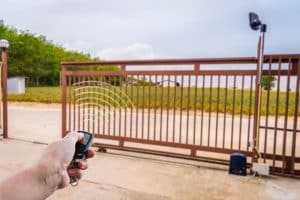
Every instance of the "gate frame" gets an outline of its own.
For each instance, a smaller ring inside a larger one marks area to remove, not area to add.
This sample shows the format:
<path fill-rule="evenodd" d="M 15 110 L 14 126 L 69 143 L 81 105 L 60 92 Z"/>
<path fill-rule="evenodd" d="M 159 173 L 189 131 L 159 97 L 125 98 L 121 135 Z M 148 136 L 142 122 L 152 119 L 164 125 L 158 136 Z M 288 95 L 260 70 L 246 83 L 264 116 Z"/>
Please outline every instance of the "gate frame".
<path fill-rule="evenodd" d="M 257 59 L 254 57 L 242 57 L 240 58 L 220 58 L 198 59 L 174 59 L 152 60 L 111 61 L 97 62 L 62 62 L 62 71 L 61 75 L 62 85 L 62 137 L 66 136 L 67 130 L 66 126 L 67 119 L 67 115 L 66 111 L 67 107 L 67 76 L 102 76 L 118 75 L 117 76 L 127 75 L 126 66 L 141 65 L 178 65 L 187 64 L 194 65 L 194 69 L 190 70 L 174 72 L 174 74 L 183 75 L 197 74 L 202 75 L 209 71 L 211 73 L 209 70 L 200 70 L 200 64 L 257 64 Z M 230 161 L 226 160 L 196 156 L 196 150 L 221 153 L 232 153 L 232 150 L 223 148 L 222 151 L 217 148 L 201 146 L 194 147 L 191 145 L 175 144 L 171 144 L 155 141 L 147 141 L 143 139 L 132 139 L 120 136 L 99 135 L 96 137 L 106 139 L 115 140 L 119 141 L 119 145 L 112 145 L 97 143 L 93 146 L 99 147 L 99 150 L 106 148 L 137 152 L 181 158 L 228 165 Z M 299 98 L 300 76 L 300 54 L 286 54 L 282 55 L 264 55 L 264 63 L 275 63 L 280 62 L 285 63 L 297 59 L 297 61 L 292 63 L 292 71 L 280 69 L 279 75 L 286 75 L 289 73 L 293 75 L 297 75 L 297 94 L 296 98 Z M 124 146 L 124 142 L 132 142 L 145 144 L 183 148 L 184 149 L 190 149 L 191 151 L 190 155 L 186 155 L 174 153 L 151 150 L 147 149 L 128 147 Z M 83 72 L 67 70 L 67 67 L 86 66 L 90 66 L 92 65 L 115 65 L 120 67 L 120 71 L 81 71 Z M 300 163 L 300 158 L 295 156 L 295 140 L 293 140 L 292 149 L 293 147 L 292 156 L 273 154 L 260 152 L 263 157 L 269 159 L 282 160 L 283 163 L 291 158 L 293 167 L 295 162 Z M 271 172 L 278 175 L 295 177 L 299 177 L 299 170 L 295 173 L 296 169 L 291 174 L 277 168 L 276 166 Z M 159 75 L 165 74 L 165 72 L 152 71 L 134 71 L 134 73 L 148 75 L 155 72 Z M 277 75 L 277 70 L 263 70 L 262 75 Z M 238 151 L 252 158 L 256 155 L 253 151 Z M 293 138 L 295 138 L 298 132 L 297 127 L 297 118 L 294 118 L 295 122 L 294 123 Z M 219 74 L 226 75 L 226 70 L 215 71 L 215 75 Z M 263 127 L 260 123 L 257 128 L 273 128 L 271 127 Z M 252 70 L 251 73 L 256 77 L 256 70 Z M 256 159 L 252 159 L 251 163 L 247 163 L 249 167 Z M 253 116 L 257 115 L 257 110 L 254 109 Z M 253 136 L 254 138 L 257 132 L 253 129 Z M 294 117 L 299 113 L 295 110 Z M 255 101 L 257 101 L 257 97 L 255 94 Z M 297 100 L 295 105 L 298 107 Z M 244 74 L 243 70 L 240 74 Z M 287 132 L 287 129 L 282 130 Z"/>

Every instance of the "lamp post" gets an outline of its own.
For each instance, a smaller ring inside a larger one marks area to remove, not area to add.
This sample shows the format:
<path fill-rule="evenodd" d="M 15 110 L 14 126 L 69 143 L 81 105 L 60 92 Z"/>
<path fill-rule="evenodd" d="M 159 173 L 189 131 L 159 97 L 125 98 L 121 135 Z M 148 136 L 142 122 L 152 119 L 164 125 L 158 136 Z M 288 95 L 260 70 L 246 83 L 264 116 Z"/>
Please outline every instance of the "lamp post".
<path fill-rule="evenodd" d="M 1 59 L 2 63 L 1 76 L 2 100 L 3 118 L 2 116 L 3 130 L 3 136 L 4 138 L 8 138 L 8 132 L 7 113 L 7 50 L 9 47 L 9 43 L 7 40 L 3 39 L 1 39 L 0 42 L 0 48 L 2 52 L 1 54 L 2 60 Z"/>
<path fill-rule="evenodd" d="M 261 89 L 261 81 L 263 72 L 264 56 L 264 45 L 265 33 L 267 29 L 267 25 L 262 23 L 256 13 L 250 12 L 249 15 L 249 22 L 251 29 L 255 31 L 260 30 L 259 35 L 257 54 L 257 64 L 256 85 L 255 98 L 254 117 L 253 138 L 253 149 L 252 149 L 254 154 L 253 157 L 252 162 L 258 162 L 258 158 L 260 157 L 259 148 L 259 141 L 260 125 L 260 121 Z"/>

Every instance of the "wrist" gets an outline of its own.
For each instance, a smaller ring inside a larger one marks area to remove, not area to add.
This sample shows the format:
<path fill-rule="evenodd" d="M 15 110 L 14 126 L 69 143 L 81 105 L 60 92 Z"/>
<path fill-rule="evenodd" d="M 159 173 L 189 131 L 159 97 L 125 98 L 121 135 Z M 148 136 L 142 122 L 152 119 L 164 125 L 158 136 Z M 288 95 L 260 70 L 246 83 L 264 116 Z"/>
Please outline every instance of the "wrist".
<path fill-rule="evenodd" d="M 61 171 L 58 164 L 54 163 L 49 164 L 49 162 L 46 162 L 42 160 L 39 161 L 39 162 L 32 167 L 31 166 L 30 170 L 33 175 L 33 177 L 36 177 L 36 182 L 37 180 L 38 184 L 40 187 L 39 189 L 47 196 L 49 196 L 51 194 L 58 188 L 61 181 Z"/>

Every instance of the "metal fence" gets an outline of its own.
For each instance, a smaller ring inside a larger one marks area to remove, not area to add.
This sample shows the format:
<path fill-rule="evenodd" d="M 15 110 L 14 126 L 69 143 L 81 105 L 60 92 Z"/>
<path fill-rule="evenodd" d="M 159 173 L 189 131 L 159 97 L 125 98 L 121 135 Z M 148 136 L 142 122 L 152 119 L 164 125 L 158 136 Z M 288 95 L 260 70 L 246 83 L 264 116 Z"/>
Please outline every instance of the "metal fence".
<path fill-rule="evenodd" d="M 255 114 L 255 105 L 257 101 L 256 84 L 256 59 L 252 57 L 236 58 L 186 59 L 136 61 L 78 62 L 62 62 L 62 136 L 72 130 L 84 130 L 92 132 L 97 139 L 96 146 L 104 148 L 111 148 L 205 161 L 223 164 L 228 164 L 229 154 L 235 152 L 240 152 L 246 154 L 249 165 L 255 156 L 253 152 L 253 141 L 257 140 L 260 160 L 270 164 L 272 173 L 300 177 L 300 127 L 298 123 L 299 113 L 299 81 L 300 76 L 299 55 L 267 55 L 265 59 L 264 76 L 263 80 L 265 88 L 262 92 L 262 97 L 260 125 L 260 133 L 258 139 L 254 130 Z M 101 71 L 103 66 L 113 66 L 120 67 L 115 71 Z"/>

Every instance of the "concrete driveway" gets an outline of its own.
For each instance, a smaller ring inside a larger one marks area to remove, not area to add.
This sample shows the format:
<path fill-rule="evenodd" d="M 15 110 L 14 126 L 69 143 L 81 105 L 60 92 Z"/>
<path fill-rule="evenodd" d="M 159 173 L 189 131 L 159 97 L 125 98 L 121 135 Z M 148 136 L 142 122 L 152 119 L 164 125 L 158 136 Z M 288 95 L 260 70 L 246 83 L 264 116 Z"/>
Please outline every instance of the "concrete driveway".
<path fill-rule="evenodd" d="M 77 187 L 70 187 L 56 192 L 48 199 L 61 199 L 65 200 L 86 199 L 175 199 L 257 199 L 265 200 L 268 199 L 300 199 L 300 180 L 277 177 L 261 178 L 247 176 L 244 177 L 229 175 L 226 168 L 219 166 L 208 165 L 203 163 L 151 156 L 147 155 L 131 154 L 130 155 L 115 151 L 107 153 L 97 153 L 96 157 L 89 162 L 89 169 L 86 171 L 83 179 Z M 0 140 L 0 180 L 21 168 L 31 163 L 39 157 L 45 145 L 28 142 L 12 140 Z M 23 187 L 21 183 L 16 187 Z"/>

